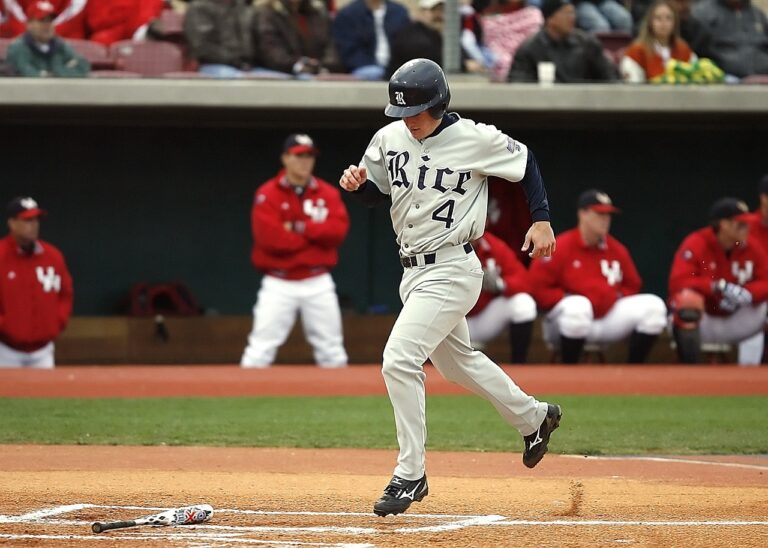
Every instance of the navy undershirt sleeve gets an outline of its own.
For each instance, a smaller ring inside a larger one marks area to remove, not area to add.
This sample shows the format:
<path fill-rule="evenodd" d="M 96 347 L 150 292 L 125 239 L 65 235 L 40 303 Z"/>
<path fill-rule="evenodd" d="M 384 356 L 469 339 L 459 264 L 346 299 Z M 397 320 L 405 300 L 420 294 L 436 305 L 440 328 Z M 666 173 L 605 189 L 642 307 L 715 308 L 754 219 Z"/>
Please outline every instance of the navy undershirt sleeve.
<path fill-rule="evenodd" d="M 550 220 L 549 211 L 549 206 L 546 192 L 537 162 L 531 149 L 529 147 L 525 174 L 520 182 L 527 197 L 529 208 L 533 222 Z"/>
<path fill-rule="evenodd" d="M 366 180 L 363 184 L 359 186 L 357 190 L 353 191 L 352 194 L 364 204 L 369 207 L 374 207 L 390 200 L 390 196 L 381 192 L 375 184 L 369 180 Z"/>

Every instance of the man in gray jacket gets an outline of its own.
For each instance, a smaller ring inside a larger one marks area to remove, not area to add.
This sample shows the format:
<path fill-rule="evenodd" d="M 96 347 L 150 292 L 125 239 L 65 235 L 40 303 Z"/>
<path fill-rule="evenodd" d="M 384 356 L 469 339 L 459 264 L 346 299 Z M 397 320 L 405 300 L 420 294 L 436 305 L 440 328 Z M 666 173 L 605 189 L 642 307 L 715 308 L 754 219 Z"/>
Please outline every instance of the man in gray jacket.
<path fill-rule="evenodd" d="M 768 19 L 762 11 L 752 5 L 750 0 L 702 0 L 693 6 L 693 16 L 703 24 L 712 36 L 709 51 L 714 62 L 728 74 L 740 78 L 755 74 L 768 74 Z"/>

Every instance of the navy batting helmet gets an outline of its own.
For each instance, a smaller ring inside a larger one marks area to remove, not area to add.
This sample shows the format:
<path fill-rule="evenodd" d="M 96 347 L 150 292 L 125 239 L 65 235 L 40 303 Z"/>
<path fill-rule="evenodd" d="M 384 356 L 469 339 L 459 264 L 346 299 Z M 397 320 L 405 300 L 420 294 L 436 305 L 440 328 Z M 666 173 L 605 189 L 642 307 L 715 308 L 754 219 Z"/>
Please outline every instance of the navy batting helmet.
<path fill-rule="evenodd" d="M 450 90 L 444 72 L 438 64 L 428 59 L 418 58 L 407 62 L 395 71 L 389 81 L 389 103 L 385 109 L 385 114 L 390 117 L 401 118 L 413 116 L 427 110 L 433 118 L 440 119 L 446 113 L 450 100 Z"/>

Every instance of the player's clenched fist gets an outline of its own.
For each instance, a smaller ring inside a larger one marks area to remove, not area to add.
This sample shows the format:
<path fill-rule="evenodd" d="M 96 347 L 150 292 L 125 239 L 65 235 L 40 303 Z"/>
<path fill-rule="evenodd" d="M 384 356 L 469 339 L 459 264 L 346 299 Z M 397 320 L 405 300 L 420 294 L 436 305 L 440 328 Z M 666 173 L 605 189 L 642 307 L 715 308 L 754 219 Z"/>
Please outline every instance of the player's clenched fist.
<path fill-rule="evenodd" d="M 349 168 L 345 169 L 339 183 L 342 188 L 348 191 L 356 191 L 367 179 L 367 171 L 365 167 L 359 167 L 354 165 L 350 165 Z"/>

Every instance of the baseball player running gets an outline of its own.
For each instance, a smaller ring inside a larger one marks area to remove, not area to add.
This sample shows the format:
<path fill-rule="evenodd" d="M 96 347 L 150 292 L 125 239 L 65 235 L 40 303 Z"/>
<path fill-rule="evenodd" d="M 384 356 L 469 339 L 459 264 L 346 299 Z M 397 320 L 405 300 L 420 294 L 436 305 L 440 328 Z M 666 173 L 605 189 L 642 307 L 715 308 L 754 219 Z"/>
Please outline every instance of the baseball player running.
<path fill-rule="evenodd" d="M 425 468 L 425 374 L 423 365 L 428 358 L 446 379 L 454 381 L 490 401 L 504 418 L 525 437 L 524 464 L 532 469 L 546 453 L 551 433 L 560 425 L 561 406 L 540 402 L 523 392 L 493 361 L 471 347 L 466 316 L 479 297 L 484 272 L 470 242 L 482 236 L 485 226 L 488 196 L 487 176 L 495 175 L 524 185 L 534 221 L 522 245 L 534 256 L 551 256 L 555 246 L 546 194 L 535 158 L 528 148 L 492 126 L 477 123 L 446 111 L 451 97 L 447 81 L 439 65 L 426 59 L 414 59 L 401 66 L 389 80 L 389 101 L 384 114 L 399 119 L 375 133 L 359 165 L 350 165 L 339 180 L 342 188 L 356 194 L 369 206 L 391 200 L 390 212 L 404 270 L 399 292 L 403 305 L 383 352 L 383 374 L 394 412 L 400 451 L 394 475 L 373 507 L 378 516 L 403 513 L 415 501 L 420 501 L 429 493 Z"/>

